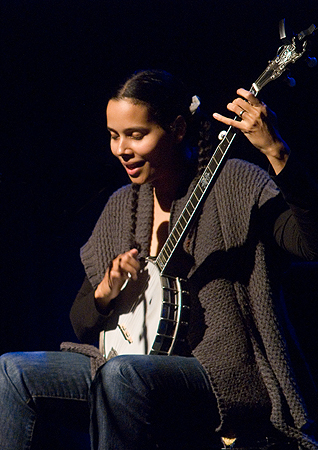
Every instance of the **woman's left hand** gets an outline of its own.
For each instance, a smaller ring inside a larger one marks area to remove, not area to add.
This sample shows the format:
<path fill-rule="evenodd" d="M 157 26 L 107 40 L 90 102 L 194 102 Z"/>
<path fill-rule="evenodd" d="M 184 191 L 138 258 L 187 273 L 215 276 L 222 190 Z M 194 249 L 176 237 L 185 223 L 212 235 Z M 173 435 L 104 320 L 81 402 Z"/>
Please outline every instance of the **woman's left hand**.
<path fill-rule="evenodd" d="M 265 104 L 261 102 L 250 92 L 242 88 L 237 90 L 239 97 L 227 105 L 227 109 L 237 115 L 242 120 L 234 120 L 216 113 L 212 114 L 215 119 L 229 126 L 232 126 L 242 131 L 249 141 L 268 158 L 276 173 L 279 173 L 285 165 L 289 154 L 289 148 L 282 139 L 276 127 L 276 116 Z"/>

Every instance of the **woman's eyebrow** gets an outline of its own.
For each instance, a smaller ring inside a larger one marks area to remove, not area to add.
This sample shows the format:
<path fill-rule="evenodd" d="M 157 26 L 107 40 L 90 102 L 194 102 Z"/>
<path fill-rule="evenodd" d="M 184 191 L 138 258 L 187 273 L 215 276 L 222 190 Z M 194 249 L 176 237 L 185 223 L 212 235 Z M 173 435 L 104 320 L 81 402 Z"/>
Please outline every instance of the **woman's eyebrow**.
<path fill-rule="evenodd" d="M 123 130 L 124 133 L 129 133 L 138 131 L 142 132 L 147 131 L 147 127 L 137 126 L 135 127 L 130 127 Z M 108 131 L 116 133 L 118 133 L 118 132 L 110 127 L 107 127 Z"/>
<path fill-rule="evenodd" d="M 117 131 L 109 127 L 107 127 L 107 129 L 110 133 L 111 132 L 117 133 Z"/>

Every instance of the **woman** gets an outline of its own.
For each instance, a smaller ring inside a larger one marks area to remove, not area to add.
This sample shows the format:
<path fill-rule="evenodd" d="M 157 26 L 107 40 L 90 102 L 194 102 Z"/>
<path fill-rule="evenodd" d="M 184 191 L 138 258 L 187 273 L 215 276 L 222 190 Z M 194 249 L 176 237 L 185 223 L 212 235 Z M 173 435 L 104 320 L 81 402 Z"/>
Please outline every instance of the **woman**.
<path fill-rule="evenodd" d="M 57 397 L 73 411 L 79 411 L 79 405 L 90 405 L 91 442 L 94 449 L 206 449 L 220 446 L 220 437 L 236 440 L 237 446 L 263 446 L 262 442 L 278 441 L 280 447 L 292 443 L 313 449 L 318 447 L 313 435 L 314 406 L 310 401 L 315 391 L 304 369 L 292 371 L 290 358 L 298 357 L 292 345 L 290 354 L 286 346 L 287 332 L 278 320 L 281 312 L 278 283 L 282 250 L 310 260 L 318 256 L 317 188 L 299 166 L 271 122 L 268 108 L 247 91 L 239 89 L 239 97 L 227 107 L 243 120 L 237 121 L 215 114 L 215 118 L 242 131 L 256 148 L 268 157 L 275 182 L 260 168 L 235 158 L 227 162 L 185 238 L 173 254 L 169 263 L 169 275 L 186 277 L 190 294 L 190 315 L 186 339 L 172 356 L 150 355 L 121 355 L 106 361 L 89 346 L 63 345 L 71 352 L 4 355 L 1 359 L 2 364 L 1 386 L 6 422 L 1 424 L 2 448 L 29 448 L 37 416 L 49 413 Z M 143 258 L 157 255 L 190 195 L 211 154 L 212 142 L 210 123 L 199 110 L 197 99 L 190 96 L 181 82 L 163 71 L 144 71 L 133 75 L 110 100 L 107 107 L 107 124 L 111 139 L 111 151 L 122 163 L 132 183 L 112 194 L 89 240 L 80 252 L 87 277 L 72 307 L 71 318 L 75 332 L 83 343 L 95 343 L 101 331 L 112 328 L 112 323 L 125 298 L 125 284 L 128 279 L 138 280 Z"/>

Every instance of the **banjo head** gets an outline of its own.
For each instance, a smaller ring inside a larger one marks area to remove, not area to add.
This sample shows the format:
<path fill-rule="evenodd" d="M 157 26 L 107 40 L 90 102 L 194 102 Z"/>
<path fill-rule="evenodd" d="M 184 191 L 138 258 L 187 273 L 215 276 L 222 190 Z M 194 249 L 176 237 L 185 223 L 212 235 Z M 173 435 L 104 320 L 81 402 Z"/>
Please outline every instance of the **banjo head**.
<path fill-rule="evenodd" d="M 171 355 L 175 343 L 180 323 L 184 326 L 186 324 L 184 320 L 181 321 L 181 313 L 188 310 L 187 302 L 183 303 L 182 298 L 189 295 L 184 287 L 185 281 L 180 279 L 161 275 L 156 263 L 150 259 L 146 259 L 136 282 L 130 279 L 120 295 L 120 303 L 114 312 L 112 319 L 112 329 L 100 332 L 100 349 L 107 360 L 116 355 L 131 354 L 154 354 Z"/>

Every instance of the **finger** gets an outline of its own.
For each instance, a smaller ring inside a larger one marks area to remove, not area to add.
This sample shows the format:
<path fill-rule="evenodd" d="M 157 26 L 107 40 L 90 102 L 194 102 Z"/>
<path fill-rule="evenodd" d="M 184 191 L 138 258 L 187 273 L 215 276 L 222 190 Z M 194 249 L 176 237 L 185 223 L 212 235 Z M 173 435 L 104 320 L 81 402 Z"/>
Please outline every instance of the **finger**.
<path fill-rule="evenodd" d="M 244 120 L 243 115 L 244 113 L 248 113 L 247 112 L 245 109 L 241 109 L 239 113 L 238 112 L 238 117 L 239 117 L 242 119 L 240 120 Z"/>
<path fill-rule="evenodd" d="M 110 277 L 113 279 L 119 280 L 120 282 L 120 278 L 123 278 L 124 274 L 124 264 L 122 255 L 119 255 L 113 262 L 110 272 Z"/>
<path fill-rule="evenodd" d="M 131 261 L 127 261 L 126 271 L 128 277 L 134 279 L 132 280 L 137 280 L 138 276 L 138 273 L 140 269 L 140 262 L 134 259 Z"/>
<path fill-rule="evenodd" d="M 259 116 L 262 110 L 264 105 L 260 103 L 257 105 L 253 105 L 249 102 L 244 99 L 240 98 L 236 98 L 232 103 L 228 105 L 228 109 L 234 112 L 238 115 L 239 115 L 243 114 L 241 112 L 242 110 L 246 111 L 249 115 L 254 116 Z"/>
<path fill-rule="evenodd" d="M 247 102 L 242 99 L 237 99 L 227 105 L 228 110 L 232 112 L 242 119 L 243 121 L 243 114 L 251 112 L 252 115 L 253 113 L 252 108 Z"/>
<path fill-rule="evenodd" d="M 108 284 L 110 289 L 113 294 L 113 297 L 118 295 L 118 294 L 125 282 L 128 278 L 128 277 L 123 270 L 119 267 L 117 267 L 117 269 L 114 268 L 115 264 L 110 272 L 109 271 L 108 278 Z"/>
<path fill-rule="evenodd" d="M 138 273 L 140 269 L 140 263 L 137 258 L 138 252 L 138 251 L 131 250 L 121 256 L 119 265 L 121 273 L 126 277 L 130 277 L 136 280 L 137 278 Z"/>
<path fill-rule="evenodd" d="M 225 124 L 225 125 L 232 126 L 241 130 L 243 129 L 243 125 L 239 121 L 231 119 L 222 115 L 218 113 L 213 113 L 213 117 L 217 120 Z"/>
<path fill-rule="evenodd" d="M 259 106 L 261 103 L 251 92 L 246 90 L 242 88 L 240 88 L 237 90 L 237 94 L 244 99 L 251 105 L 254 106 Z"/>
<path fill-rule="evenodd" d="M 134 248 L 129 251 L 130 255 L 134 257 L 135 258 L 137 258 L 139 253 L 139 251 L 135 248 Z"/>

